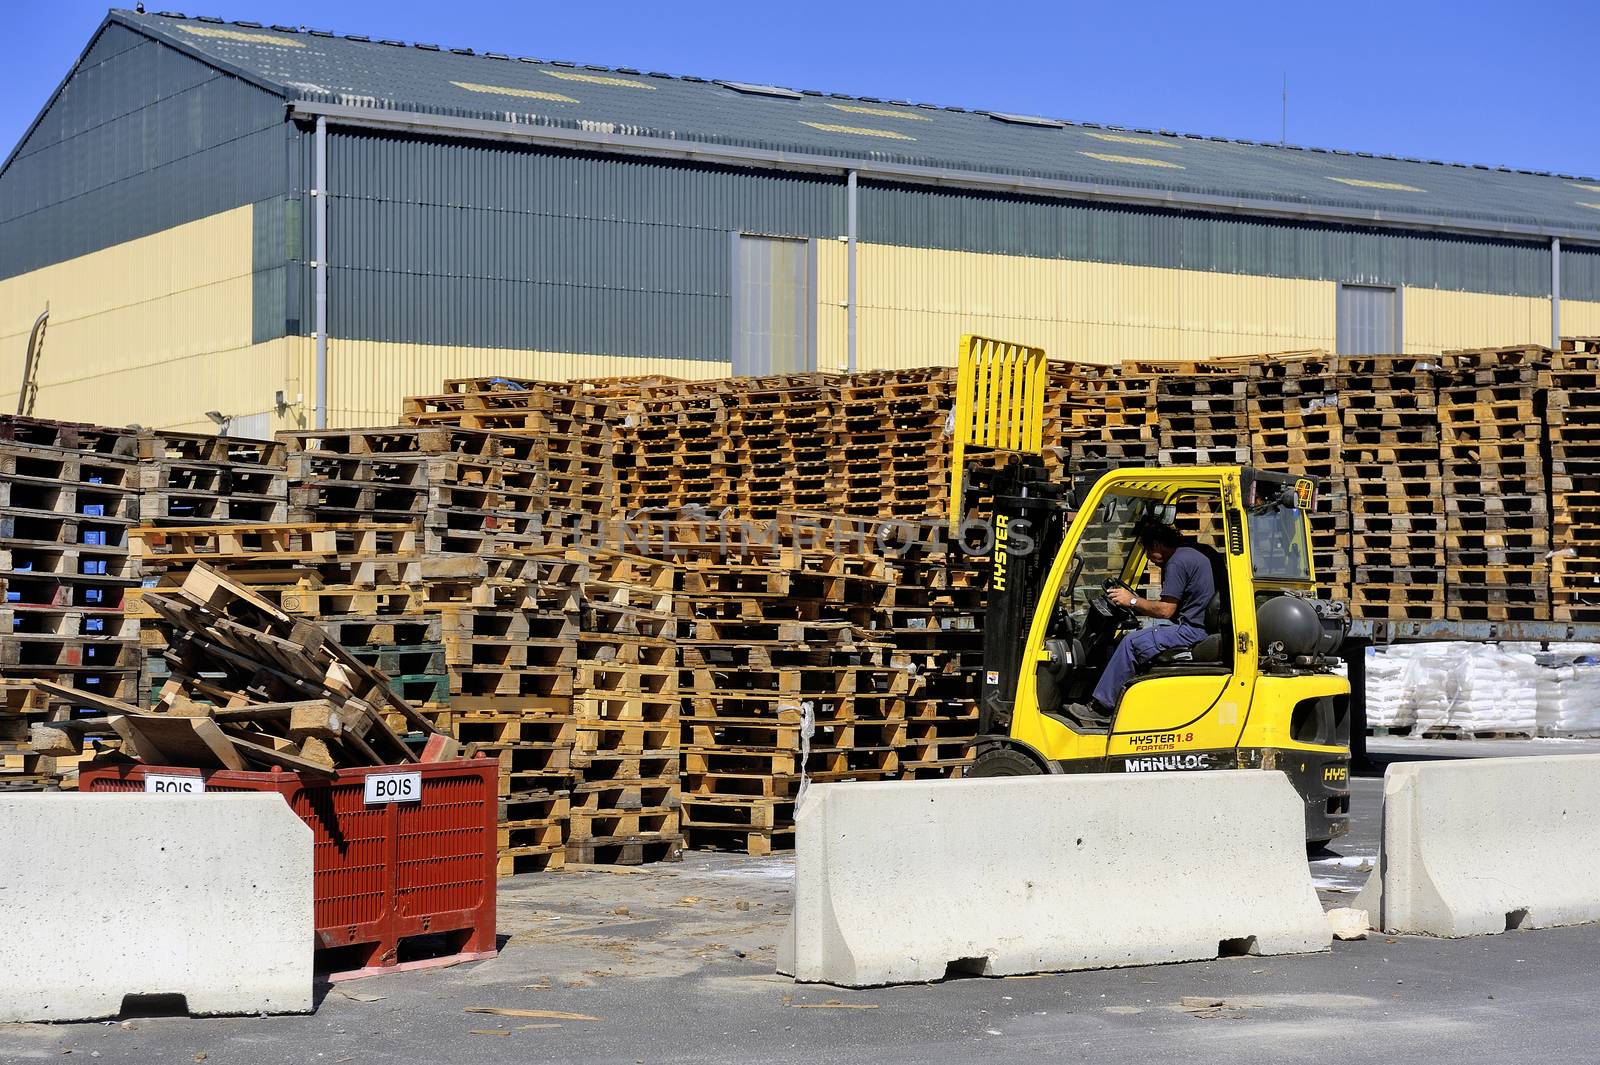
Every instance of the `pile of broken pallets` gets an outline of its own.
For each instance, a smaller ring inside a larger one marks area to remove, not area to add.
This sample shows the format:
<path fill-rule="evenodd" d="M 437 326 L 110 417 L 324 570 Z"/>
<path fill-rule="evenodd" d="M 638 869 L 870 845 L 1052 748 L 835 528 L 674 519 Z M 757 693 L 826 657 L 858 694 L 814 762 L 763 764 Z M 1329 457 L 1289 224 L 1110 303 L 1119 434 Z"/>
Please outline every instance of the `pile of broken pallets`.
<path fill-rule="evenodd" d="M 196 564 L 172 592 L 147 592 L 142 601 L 166 636 L 164 656 L 171 670 L 151 709 L 42 680 L 35 687 L 101 713 L 34 725 L 33 747 L 45 756 L 82 755 L 84 736 L 114 736 L 121 754 L 152 766 L 239 770 L 276 767 L 324 777 L 340 768 L 389 765 L 454 757 L 458 748 L 395 693 L 382 673 L 363 663 L 313 623 L 295 618 L 204 564 Z M 423 742 L 416 750 L 386 720 L 397 715 Z"/>
<path fill-rule="evenodd" d="M 138 601 L 141 613 L 154 614 L 149 598 L 185 584 L 195 567 L 210 564 L 284 614 L 306 621 L 339 640 L 364 667 L 383 673 L 425 722 L 499 762 L 501 872 L 505 874 L 563 863 L 575 733 L 572 712 L 582 565 L 566 558 L 565 528 L 551 524 L 545 540 L 500 543 L 497 553 L 451 554 L 426 551 L 418 522 L 141 528 L 134 540 L 148 586 Z M 151 683 L 163 683 L 168 656 L 167 630 L 158 625 L 148 632 Z"/>

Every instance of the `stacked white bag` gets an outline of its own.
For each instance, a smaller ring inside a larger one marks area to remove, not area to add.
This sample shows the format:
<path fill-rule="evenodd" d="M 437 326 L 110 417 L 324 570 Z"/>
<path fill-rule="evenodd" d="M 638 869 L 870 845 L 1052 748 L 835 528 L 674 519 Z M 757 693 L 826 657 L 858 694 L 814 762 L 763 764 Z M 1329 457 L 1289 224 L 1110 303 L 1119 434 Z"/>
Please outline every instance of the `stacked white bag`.
<path fill-rule="evenodd" d="M 1419 731 L 1449 725 L 1455 697 L 1454 671 L 1460 667 L 1461 648 L 1473 646 L 1453 643 L 1425 643 L 1411 646 L 1406 684 L 1413 724 Z"/>
<path fill-rule="evenodd" d="M 1537 692 L 1539 667 L 1531 653 L 1507 650 L 1497 644 L 1449 644 L 1458 649 L 1457 665 L 1451 674 L 1452 700 L 1445 723 L 1467 732 L 1508 732 L 1532 735 L 1536 732 L 1538 707 Z"/>
<path fill-rule="evenodd" d="M 1367 723 L 1370 728 L 1409 728 L 1416 722 L 1409 681 L 1411 647 L 1402 645 L 1382 649 L 1369 647 L 1366 656 L 1366 691 Z"/>
<path fill-rule="evenodd" d="M 1600 735 L 1600 644 L 1559 644 L 1544 652 L 1536 643 L 1487 644 L 1445 641 L 1367 649 L 1367 723 L 1369 728 L 1412 729 L 1415 735 L 1435 730 L 1515 733 L 1547 736 Z"/>
<path fill-rule="evenodd" d="M 1537 718 L 1539 734 L 1544 736 L 1587 735 L 1600 734 L 1600 644 L 1556 644 L 1548 651 L 1532 650 L 1538 645 L 1527 645 L 1540 666 L 1537 687 Z"/>

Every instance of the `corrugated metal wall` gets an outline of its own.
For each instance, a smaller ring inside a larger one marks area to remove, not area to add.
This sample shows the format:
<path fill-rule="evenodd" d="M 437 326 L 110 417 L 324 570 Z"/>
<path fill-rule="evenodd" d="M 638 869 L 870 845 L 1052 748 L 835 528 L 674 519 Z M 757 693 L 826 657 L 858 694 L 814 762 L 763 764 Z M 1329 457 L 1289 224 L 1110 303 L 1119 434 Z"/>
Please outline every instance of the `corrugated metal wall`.
<path fill-rule="evenodd" d="M 282 100 L 123 27 L 109 24 L 0 178 L 0 278 L 9 277 L 248 204 L 286 193 L 286 132 Z"/>
<path fill-rule="evenodd" d="M 1561 258 L 1561 287 L 1564 300 L 1600 301 L 1600 249 L 1582 249 L 1564 245 Z"/>
<path fill-rule="evenodd" d="M 730 355 L 731 231 L 795 237 L 838 236 L 844 228 L 841 182 L 769 171 L 744 171 L 536 151 L 496 142 L 457 142 L 338 132 L 329 135 L 330 333 L 335 337 L 725 361 Z"/>
<path fill-rule="evenodd" d="M 933 188 L 863 183 L 860 192 L 860 239 L 884 244 L 1266 276 L 1536 296 L 1549 294 L 1550 258 L 1548 245 L 1492 241 L 1417 232 L 1409 233 L 1271 221 L 1241 217 L 1141 209 Z"/>
<path fill-rule="evenodd" d="M 730 358 L 731 233 L 835 238 L 843 231 L 844 189 L 833 179 L 549 151 L 508 144 L 338 132 L 330 135 L 331 334 L 352 339 L 721 361 Z M 864 183 L 860 214 L 862 243 L 1171 270 L 1191 274 L 1360 283 L 1531 297 L 1548 296 L 1549 250 L 1544 245 L 1159 211 L 937 189 Z M 1323 334 L 1322 325 L 1271 327 L 1239 314 L 1231 288 L 1225 306 L 1202 312 L 1189 294 L 1182 317 L 1120 323 L 1185 333 L 1220 318 L 1229 348 L 1252 336 L 1284 341 Z M 820 363 L 837 362 L 828 295 L 820 297 Z M 833 248 L 824 252 L 819 288 L 832 288 Z M 894 341 L 889 359 L 899 364 L 907 345 Z M 1035 311 L 1045 321 L 1082 321 Z"/>

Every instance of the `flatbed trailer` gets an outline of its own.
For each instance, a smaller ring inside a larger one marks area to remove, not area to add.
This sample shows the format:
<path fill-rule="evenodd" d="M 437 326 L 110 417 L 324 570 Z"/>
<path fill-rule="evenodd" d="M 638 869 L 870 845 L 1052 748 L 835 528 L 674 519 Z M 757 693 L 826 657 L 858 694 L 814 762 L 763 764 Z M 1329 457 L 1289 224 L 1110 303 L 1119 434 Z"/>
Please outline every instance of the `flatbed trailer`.
<path fill-rule="evenodd" d="M 1342 647 L 1350 689 L 1350 745 L 1352 768 L 1369 768 L 1366 739 L 1367 714 L 1365 672 L 1367 647 L 1406 643 L 1451 642 L 1536 642 L 1550 644 L 1590 642 L 1600 643 L 1600 624 L 1547 621 L 1479 621 L 1354 619 Z"/>

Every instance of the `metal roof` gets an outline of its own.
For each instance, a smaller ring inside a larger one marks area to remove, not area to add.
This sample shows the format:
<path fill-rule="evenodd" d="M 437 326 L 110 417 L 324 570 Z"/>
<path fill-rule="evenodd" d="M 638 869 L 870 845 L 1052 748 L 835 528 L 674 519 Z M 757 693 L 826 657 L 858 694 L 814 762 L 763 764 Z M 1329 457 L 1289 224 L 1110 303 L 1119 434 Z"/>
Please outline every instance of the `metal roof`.
<path fill-rule="evenodd" d="M 677 145 L 685 154 L 756 163 L 855 167 L 870 175 L 1075 195 L 1080 188 L 1114 199 L 1317 217 L 1600 241 L 1600 179 L 1108 126 L 605 67 L 271 25 L 118 10 L 108 16 L 286 98 L 300 109 L 332 114 L 341 121 L 384 120 L 418 129 L 470 133 L 540 132 L 557 142 L 625 150 Z"/>

